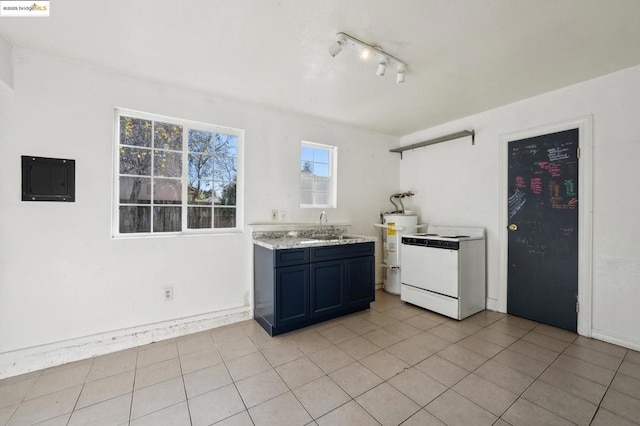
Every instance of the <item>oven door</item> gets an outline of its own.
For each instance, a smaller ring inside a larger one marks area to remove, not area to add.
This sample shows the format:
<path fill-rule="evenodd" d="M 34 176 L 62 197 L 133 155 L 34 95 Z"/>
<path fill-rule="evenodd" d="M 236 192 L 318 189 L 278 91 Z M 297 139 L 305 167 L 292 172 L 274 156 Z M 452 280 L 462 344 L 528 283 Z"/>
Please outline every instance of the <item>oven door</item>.
<path fill-rule="evenodd" d="M 454 250 L 402 244 L 401 250 L 401 283 L 440 294 L 456 298 L 459 298 L 458 281 L 458 251 Z"/>

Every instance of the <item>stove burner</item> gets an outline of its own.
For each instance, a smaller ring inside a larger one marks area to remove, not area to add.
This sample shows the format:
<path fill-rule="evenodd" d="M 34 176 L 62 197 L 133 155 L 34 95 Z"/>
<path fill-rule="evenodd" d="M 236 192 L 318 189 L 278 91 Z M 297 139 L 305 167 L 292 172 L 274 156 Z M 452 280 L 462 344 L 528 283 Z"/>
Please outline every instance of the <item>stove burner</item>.
<path fill-rule="evenodd" d="M 420 234 L 415 234 L 418 236 L 438 236 L 438 234 L 430 233 L 424 233 Z"/>
<path fill-rule="evenodd" d="M 442 238 L 467 238 L 470 236 L 466 235 L 456 235 L 452 236 L 442 236 Z"/>

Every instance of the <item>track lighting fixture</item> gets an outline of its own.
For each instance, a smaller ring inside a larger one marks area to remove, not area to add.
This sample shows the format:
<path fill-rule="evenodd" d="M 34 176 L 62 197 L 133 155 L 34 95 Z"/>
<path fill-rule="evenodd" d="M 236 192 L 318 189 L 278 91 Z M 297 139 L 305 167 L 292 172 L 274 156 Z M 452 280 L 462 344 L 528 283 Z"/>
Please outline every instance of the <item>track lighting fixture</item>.
<path fill-rule="evenodd" d="M 376 73 L 379 76 L 384 76 L 388 64 L 396 67 L 396 79 L 397 83 L 404 83 L 407 64 L 399 59 L 386 53 L 380 47 L 370 45 L 344 33 L 336 33 L 336 40 L 329 48 L 329 52 L 333 58 L 342 51 L 344 45 L 349 45 L 360 50 L 360 57 L 365 60 L 372 56 L 378 60 L 378 65 Z"/>

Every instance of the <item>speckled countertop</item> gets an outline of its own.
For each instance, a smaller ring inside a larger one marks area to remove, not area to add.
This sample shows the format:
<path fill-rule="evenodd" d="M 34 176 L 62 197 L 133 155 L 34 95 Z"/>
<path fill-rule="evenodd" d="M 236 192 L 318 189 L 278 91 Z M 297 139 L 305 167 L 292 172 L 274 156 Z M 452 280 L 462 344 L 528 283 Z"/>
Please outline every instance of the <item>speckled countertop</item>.
<path fill-rule="evenodd" d="M 347 234 L 348 227 L 341 227 L 329 226 L 320 231 L 316 228 L 308 230 L 253 232 L 253 243 L 269 249 L 283 249 L 307 247 L 350 244 L 370 242 L 376 242 L 376 237 L 352 235 Z M 334 235 L 337 239 L 323 240 L 315 239 L 318 235 Z"/>

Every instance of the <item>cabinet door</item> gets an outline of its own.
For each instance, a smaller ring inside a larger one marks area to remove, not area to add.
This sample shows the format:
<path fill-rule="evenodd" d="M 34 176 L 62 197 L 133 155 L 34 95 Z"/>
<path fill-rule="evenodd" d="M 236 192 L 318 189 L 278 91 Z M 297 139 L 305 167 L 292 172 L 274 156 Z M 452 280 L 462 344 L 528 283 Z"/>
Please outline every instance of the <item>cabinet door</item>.
<path fill-rule="evenodd" d="M 353 307 L 357 305 L 374 301 L 375 297 L 374 259 L 374 256 L 365 256 L 346 260 L 347 303 L 347 307 Z"/>
<path fill-rule="evenodd" d="M 318 317 L 345 310 L 345 261 L 341 260 L 333 261 L 310 263 L 310 275 L 311 279 L 310 283 L 311 293 L 310 301 L 312 317 Z"/>
<path fill-rule="evenodd" d="M 275 309 L 275 327 L 281 327 L 307 321 L 309 318 L 309 265 L 300 265 L 287 267 L 275 268 L 275 293 L 276 298 Z"/>

